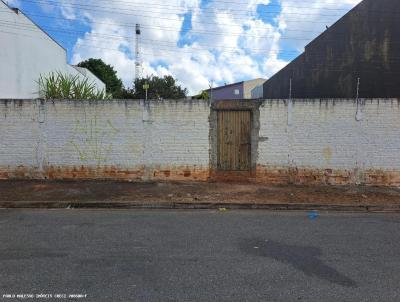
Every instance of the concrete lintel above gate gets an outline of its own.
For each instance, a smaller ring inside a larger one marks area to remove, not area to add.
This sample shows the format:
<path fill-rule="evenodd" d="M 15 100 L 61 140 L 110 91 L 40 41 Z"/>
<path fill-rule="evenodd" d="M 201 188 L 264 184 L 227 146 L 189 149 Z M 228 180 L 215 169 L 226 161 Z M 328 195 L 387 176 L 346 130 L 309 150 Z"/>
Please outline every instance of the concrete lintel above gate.
<path fill-rule="evenodd" d="M 253 112 L 254 113 L 253 111 L 258 111 L 262 103 L 262 101 L 258 100 L 219 100 L 217 101 L 213 101 L 212 105 L 211 106 L 211 110 L 249 110 Z"/>

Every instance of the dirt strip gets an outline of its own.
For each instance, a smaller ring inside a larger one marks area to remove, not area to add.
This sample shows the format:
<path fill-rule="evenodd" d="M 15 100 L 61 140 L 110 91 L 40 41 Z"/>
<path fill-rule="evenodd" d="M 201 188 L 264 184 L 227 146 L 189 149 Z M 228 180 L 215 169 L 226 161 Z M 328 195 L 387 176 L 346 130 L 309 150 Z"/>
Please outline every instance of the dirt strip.
<path fill-rule="evenodd" d="M 225 206 L 231 208 L 266 208 L 299 209 L 337 207 L 340 211 L 343 207 L 366 210 L 371 208 L 382 209 L 400 209 L 400 188 L 388 187 L 342 186 L 270 186 L 248 183 L 216 183 L 194 182 L 143 183 L 133 182 L 95 181 L 14 181 L 5 180 L 0 182 L 0 207 L 7 207 L 63 207 L 113 207 L 138 208 L 142 207 L 169 208 L 216 208 Z"/>

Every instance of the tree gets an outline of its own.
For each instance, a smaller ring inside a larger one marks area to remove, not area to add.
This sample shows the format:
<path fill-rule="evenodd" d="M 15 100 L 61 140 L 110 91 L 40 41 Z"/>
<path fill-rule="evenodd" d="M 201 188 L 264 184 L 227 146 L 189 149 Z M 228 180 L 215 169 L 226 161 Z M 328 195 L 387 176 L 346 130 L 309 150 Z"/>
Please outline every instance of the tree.
<path fill-rule="evenodd" d="M 79 63 L 77 66 L 86 68 L 99 78 L 106 86 L 106 92 L 112 94 L 113 98 L 119 98 L 123 96 L 125 90 L 123 85 L 122 80 L 117 77 L 117 73 L 112 66 L 107 64 L 100 59 L 95 59 L 91 58 Z"/>
<path fill-rule="evenodd" d="M 202 91 L 197 95 L 192 98 L 194 99 L 205 100 L 209 100 L 210 98 L 209 93 L 205 90 L 203 91 Z"/>
<path fill-rule="evenodd" d="M 149 84 L 148 95 L 148 99 L 179 99 L 186 98 L 188 92 L 186 88 L 182 88 L 171 75 L 167 76 L 161 77 L 153 76 L 145 78 L 137 79 L 134 82 L 134 97 L 140 99 L 145 99 L 146 95 L 145 89 L 142 87 L 146 84 Z"/>

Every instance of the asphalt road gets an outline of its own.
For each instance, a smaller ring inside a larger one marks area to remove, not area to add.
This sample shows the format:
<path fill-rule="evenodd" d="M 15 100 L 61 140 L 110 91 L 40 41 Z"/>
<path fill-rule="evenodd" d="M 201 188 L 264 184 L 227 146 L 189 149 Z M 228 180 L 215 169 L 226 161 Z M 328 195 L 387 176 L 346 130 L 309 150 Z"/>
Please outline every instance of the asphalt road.
<path fill-rule="evenodd" d="M 74 301 L 273 301 L 400 301 L 400 215 L 388 214 L 357 214 L 323 213 L 314 219 L 310 218 L 307 213 L 279 213 L 259 211 L 111 211 L 59 210 L 0 210 L 0 301 L 71 301 L 67 298 L 8 298 L 2 295 L 31 294 L 83 294 L 88 296 Z"/>

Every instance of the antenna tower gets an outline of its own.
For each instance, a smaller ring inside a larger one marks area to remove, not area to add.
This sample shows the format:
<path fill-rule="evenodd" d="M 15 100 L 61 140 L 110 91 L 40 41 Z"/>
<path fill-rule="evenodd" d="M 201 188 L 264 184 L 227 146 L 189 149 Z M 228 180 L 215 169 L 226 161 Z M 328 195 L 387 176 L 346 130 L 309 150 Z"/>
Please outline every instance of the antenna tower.
<path fill-rule="evenodd" d="M 140 46 L 141 34 L 140 24 L 136 24 L 136 34 L 135 57 L 135 79 L 139 79 L 142 78 L 142 62 Z"/>

